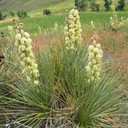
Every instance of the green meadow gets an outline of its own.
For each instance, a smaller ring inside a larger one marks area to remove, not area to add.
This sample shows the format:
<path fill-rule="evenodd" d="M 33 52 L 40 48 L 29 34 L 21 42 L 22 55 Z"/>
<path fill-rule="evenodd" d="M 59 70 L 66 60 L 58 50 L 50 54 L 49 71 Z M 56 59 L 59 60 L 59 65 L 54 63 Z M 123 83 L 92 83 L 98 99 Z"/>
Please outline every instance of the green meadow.
<path fill-rule="evenodd" d="M 24 28 L 27 29 L 25 30 L 32 33 L 36 33 L 38 30 L 39 25 L 42 29 L 46 29 L 53 28 L 55 23 L 58 23 L 59 26 L 64 26 L 64 20 L 66 16 L 66 14 L 52 14 L 49 16 L 43 16 L 43 15 L 41 16 L 31 17 L 23 19 L 21 19 L 21 23 L 22 22 L 28 27 Z M 84 13 L 80 13 L 80 17 L 81 23 L 82 24 L 89 26 L 91 21 L 94 21 L 97 26 L 97 28 L 100 28 L 102 23 L 103 26 L 103 24 L 107 24 L 109 22 L 111 15 L 112 17 L 112 12 L 97 12 L 99 13 L 93 12 L 84 12 L 86 13 L 82 12 Z M 7 26 L 12 25 L 13 27 L 14 23 L 13 25 L 13 20 L 9 21 L 6 21 L 2 23 L 0 23 L 1 31 L 3 30 L 3 31 L 7 32 Z M 128 16 L 127 12 L 119 12 L 117 13 L 119 18 L 123 17 L 127 17 Z"/>

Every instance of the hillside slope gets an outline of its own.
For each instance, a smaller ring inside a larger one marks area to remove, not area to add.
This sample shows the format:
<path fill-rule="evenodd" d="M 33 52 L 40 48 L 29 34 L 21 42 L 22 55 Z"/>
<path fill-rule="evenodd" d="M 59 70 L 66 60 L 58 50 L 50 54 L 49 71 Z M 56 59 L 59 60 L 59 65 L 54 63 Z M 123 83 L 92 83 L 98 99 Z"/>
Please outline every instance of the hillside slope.
<path fill-rule="evenodd" d="M 74 5 L 74 1 L 76 0 L 0 0 L 0 12 L 1 10 L 6 12 L 13 11 L 15 12 L 22 9 L 28 11 L 29 13 L 30 11 L 32 15 L 42 15 L 42 10 L 46 9 L 46 8 L 50 10 L 51 12 L 52 10 L 52 13 L 65 12 L 66 9 L 69 9 L 73 7 Z M 104 0 L 96 0 L 96 1 L 100 6 L 100 11 L 105 11 L 104 4 Z M 128 8 L 128 0 L 125 0 L 125 9 L 127 12 Z M 119 0 L 113 0 L 113 3 L 116 7 L 117 5 Z M 90 6 L 89 8 L 88 6 L 87 11 L 91 11 Z"/>
<path fill-rule="evenodd" d="M 0 10 L 7 11 L 14 11 L 22 9 L 29 11 L 35 10 L 43 7 L 44 6 L 51 4 L 55 4 L 60 3 L 65 1 L 69 1 L 67 0 L 0 0 Z"/>

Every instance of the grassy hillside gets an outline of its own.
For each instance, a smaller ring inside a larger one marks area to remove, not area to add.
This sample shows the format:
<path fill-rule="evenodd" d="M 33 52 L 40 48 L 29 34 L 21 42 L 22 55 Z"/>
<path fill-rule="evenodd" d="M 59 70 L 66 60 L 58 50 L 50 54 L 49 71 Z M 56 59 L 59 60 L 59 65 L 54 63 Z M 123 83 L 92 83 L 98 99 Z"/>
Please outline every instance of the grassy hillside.
<path fill-rule="evenodd" d="M 27 11 L 38 12 L 43 9 L 46 8 L 50 9 L 53 12 L 62 12 L 66 9 L 64 8 L 71 8 L 74 4 L 74 0 L 0 0 L 0 10 L 7 11 L 16 11 L 22 9 Z M 97 3 L 100 4 L 100 10 L 105 10 L 104 7 L 104 0 L 96 0 Z M 128 9 L 128 0 L 125 0 L 126 3 L 125 8 L 127 11 Z M 113 0 L 113 3 L 117 6 L 119 0 Z"/>
<path fill-rule="evenodd" d="M 7 11 L 5 10 L 9 11 L 12 10 L 13 11 L 17 10 L 22 9 L 29 11 L 35 10 L 39 8 L 43 8 L 41 7 L 44 6 L 51 4 L 55 4 L 59 2 L 60 3 L 64 1 L 68 1 L 66 0 L 0 0 L 0 10 L 2 10 Z"/>

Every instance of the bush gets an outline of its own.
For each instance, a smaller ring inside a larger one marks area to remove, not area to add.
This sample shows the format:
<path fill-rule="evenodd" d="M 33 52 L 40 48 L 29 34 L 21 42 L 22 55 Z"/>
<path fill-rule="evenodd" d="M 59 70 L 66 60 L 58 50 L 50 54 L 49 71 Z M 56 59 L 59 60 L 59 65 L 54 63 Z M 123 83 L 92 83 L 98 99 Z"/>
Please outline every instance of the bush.
<path fill-rule="evenodd" d="M 43 11 L 43 15 L 50 15 L 51 13 L 51 11 L 47 9 L 46 9 L 44 10 Z"/>
<path fill-rule="evenodd" d="M 17 16 L 21 19 L 22 18 L 26 18 L 27 16 L 27 12 L 23 10 L 21 10 L 17 12 Z"/>
<path fill-rule="evenodd" d="M 94 1 L 90 3 L 90 7 L 92 10 L 93 11 L 99 11 L 99 9 L 100 5 L 96 3 L 94 2 L 96 1 Z"/>
<path fill-rule="evenodd" d="M 125 5 L 125 0 L 119 0 L 118 5 L 116 9 L 122 11 L 124 9 Z"/>
<path fill-rule="evenodd" d="M 79 1 L 80 0 L 75 0 L 74 5 L 79 11 L 85 11 L 87 6 L 88 6 L 87 1 L 83 0 Z"/>
<path fill-rule="evenodd" d="M 106 11 L 110 10 L 110 5 L 112 4 L 112 0 L 104 0 L 105 3 L 104 6 L 106 9 Z"/>
<path fill-rule="evenodd" d="M 127 26 L 128 21 L 128 17 L 126 20 L 124 17 L 122 17 L 119 19 L 117 14 L 116 11 L 114 4 L 112 7 L 113 14 L 110 18 L 110 27 L 112 30 L 113 31 L 117 32 L 118 30 L 126 26 Z"/>
<path fill-rule="evenodd" d="M 7 16 L 7 14 L 4 15 L 0 10 L 0 20 L 4 20 Z"/>
<path fill-rule="evenodd" d="M 16 16 L 15 15 L 15 13 L 11 11 L 9 12 L 12 17 Z"/>
<path fill-rule="evenodd" d="M 98 4 L 96 4 L 96 11 L 98 12 L 100 9 L 100 5 Z"/>

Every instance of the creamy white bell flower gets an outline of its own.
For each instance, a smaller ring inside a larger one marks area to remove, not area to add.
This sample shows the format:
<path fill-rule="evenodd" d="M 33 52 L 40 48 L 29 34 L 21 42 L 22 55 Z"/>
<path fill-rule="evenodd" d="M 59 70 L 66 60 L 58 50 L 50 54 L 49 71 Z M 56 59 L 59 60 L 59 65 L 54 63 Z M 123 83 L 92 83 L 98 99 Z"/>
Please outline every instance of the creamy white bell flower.
<path fill-rule="evenodd" d="M 88 60 L 88 64 L 86 68 L 88 80 L 89 83 L 94 82 L 94 83 L 100 80 L 100 76 L 101 66 L 102 61 L 101 61 L 103 56 L 103 52 L 101 48 L 101 44 L 97 43 L 95 37 L 91 38 L 93 39 L 93 44 L 88 47 L 88 54 L 89 52 Z"/>
<path fill-rule="evenodd" d="M 37 80 L 39 76 L 38 66 L 37 66 L 34 55 L 32 51 L 32 39 L 31 39 L 29 34 L 28 32 L 24 32 L 24 30 L 22 29 L 19 28 L 21 27 L 16 27 L 20 30 L 17 30 L 17 33 L 15 37 L 15 43 L 17 47 L 19 56 L 20 58 L 20 65 L 22 69 L 22 73 L 26 76 L 27 81 L 31 81 L 35 84 L 37 85 L 38 84 L 38 80 Z"/>
<path fill-rule="evenodd" d="M 79 14 L 78 15 L 78 10 L 74 9 L 72 9 L 69 13 L 69 14 L 65 21 L 64 31 L 65 37 L 65 42 L 67 50 L 72 50 L 70 51 L 77 49 L 74 47 L 76 47 L 75 45 L 79 43 L 81 44 L 82 42 L 81 32 L 82 32 L 80 21 Z"/>

